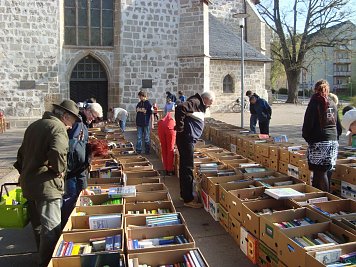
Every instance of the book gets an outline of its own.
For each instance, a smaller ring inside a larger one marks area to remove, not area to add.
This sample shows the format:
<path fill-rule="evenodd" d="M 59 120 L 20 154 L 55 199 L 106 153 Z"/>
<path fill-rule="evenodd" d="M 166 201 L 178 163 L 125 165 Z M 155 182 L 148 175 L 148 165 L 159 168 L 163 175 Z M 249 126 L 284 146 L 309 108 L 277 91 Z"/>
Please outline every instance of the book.
<path fill-rule="evenodd" d="M 135 197 L 136 195 L 136 187 L 134 186 L 123 186 L 121 187 L 109 188 L 108 195 L 109 198 L 114 198 L 131 197 Z"/>
<path fill-rule="evenodd" d="M 295 190 L 291 188 L 267 188 L 264 193 L 276 199 L 282 199 L 300 197 L 304 197 L 305 195 L 305 194 Z"/>
<path fill-rule="evenodd" d="M 89 219 L 89 228 L 92 230 L 97 229 L 101 229 L 120 228 L 121 226 L 121 214 L 107 214 L 105 215 L 100 215 L 90 216 Z"/>
<path fill-rule="evenodd" d="M 207 265 L 205 264 L 204 261 L 201 256 L 198 250 L 194 249 L 193 252 L 198 260 L 199 264 L 199 266 L 204 267 Z"/>
<path fill-rule="evenodd" d="M 73 247 L 71 255 L 78 255 L 80 251 L 81 246 L 78 244 L 74 244 Z"/>
<path fill-rule="evenodd" d="M 332 250 L 317 251 L 315 254 L 315 259 L 324 264 L 323 265 L 336 263 L 339 259 L 341 255 L 341 249 L 330 249 Z"/>

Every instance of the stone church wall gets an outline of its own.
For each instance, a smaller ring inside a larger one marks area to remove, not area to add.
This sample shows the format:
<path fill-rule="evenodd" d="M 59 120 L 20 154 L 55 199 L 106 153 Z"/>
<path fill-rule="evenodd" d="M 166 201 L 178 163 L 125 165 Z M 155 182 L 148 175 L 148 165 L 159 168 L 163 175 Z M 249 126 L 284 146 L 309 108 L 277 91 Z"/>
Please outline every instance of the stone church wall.
<path fill-rule="evenodd" d="M 234 100 L 241 97 L 241 66 L 239 61 L 211 60 L 210 63 L 210 86 L 211 90 L 215 92 L 217 98 L 214 104 L 211 108 L 211 112 L 219 112 L 230 111 L 231 105 Z M 268 96 L 266 90 L 264 90 L 264 64 L 261 62 L 245 62 L 245 73 L 244 80 L 245 82 L 244 91 L 250 90 L 256 93 L 263 98 L 267 100 Z M 229 74 L 233 78 L 234 86 L 234 93 L 223 93 L 223 81 L 224 77 Z"/>
<path fill-rule="evenodd" d="M 5 116 L 9 119 L 28 118 L 24 120 L 16 126 L 26 126 L 27 120 L 40 117 L 46 108 L 48 108 L 48 103 L 60 101 L 60 92 L 58 78 L 59 38 L 58 30 L 59 28 L 59 1 L 45 0 L 40 1 L 26 0 L 2 0 L 0 6 L 0 110 L 5 111 Z"/>

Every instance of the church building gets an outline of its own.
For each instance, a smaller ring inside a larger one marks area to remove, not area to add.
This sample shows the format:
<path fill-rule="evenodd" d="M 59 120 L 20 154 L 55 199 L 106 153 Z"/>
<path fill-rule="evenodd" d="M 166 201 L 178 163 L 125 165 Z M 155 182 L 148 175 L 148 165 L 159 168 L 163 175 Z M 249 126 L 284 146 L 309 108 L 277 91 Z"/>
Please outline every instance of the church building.
<path fill-rule="evenodd" d="M 25 127 L 34 120 L 40 118 L 45 110 L 50 110 L 53 104 L 69 98 L 77 102 L 93 97 L 103 106 L 105 114 L 110 107 L 123 107 L 133 114 L 138 100 L 137 93 L 141 90 L 147 91 L 149 100 L 160 107 L 164 107 L 166 91 L 176 93 L 181 89 L 187 97 L 210 90 L 215 92 L 217 96 L 216 104 L 211 108 L 211 112 L 225 111 L 231 102 L 241 95 L 241 33 L 244 32 L 244 90 L 250 90 L 268 99 L 270 68 L 269 48 L 270 33 L 251 0 L 87 0 L 2 0 L 0 6 L 0 109 L 13 127 Z M 238 13 L 247 13 L 243 29 L 233 15 Z"/>

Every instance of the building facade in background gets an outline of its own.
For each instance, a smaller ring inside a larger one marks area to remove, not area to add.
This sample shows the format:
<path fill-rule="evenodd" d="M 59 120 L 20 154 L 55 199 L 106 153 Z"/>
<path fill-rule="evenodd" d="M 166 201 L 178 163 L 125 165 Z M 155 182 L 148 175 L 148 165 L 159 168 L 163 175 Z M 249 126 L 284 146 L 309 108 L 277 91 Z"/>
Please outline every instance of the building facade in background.
<path fill-rule="evenodd" d="M 329 47 L 317 47 L 309 51 L 306 55 L 305 68 L 302 72 L 301 79 L 301 87 L 312 89 L 316 81 L 320 79 L 325 79 L 329 82 L 331 91 L 339 95 L 356 95 L 356 35 L 355 37 L 356 27 L 352 22 L 348 21 L 330 27 L 328 30 L 338 35 L 339 37 L 344 39 L 341 44 Z M 318 32 L 314 35 L 318 36 Z"/>
<path fill-rule="evenodd" d="M 241 44 L 239 22 L 231 16 L 245 11 L 250 15 L 246 20 L 245 35 L 245 88 L 266 97 L 269 86 L 270 65 L 269 60 L 269 32 L 252 4 L 247 0 L 245 6 L 243 0 L 216 0 L 212 2 L 204 0 L 72 0 L 9 0 L 0 2 L 0 108 L 13 126 L 26 126 L 32 121 L 40 117 L 44 111 L 50 109 L 52 103 L 58 103 L 68 97 L 78 102 L 95 96 L 106 112 L 112 106 L 120 106 L 133 113 L 137 100 L 137 94 L 142 88 L 147 91 L 150 101 L 163 107 L 165 100 L 165 91 L 176 93 L 181 90 L 188 96 L 211 89 L 216 92 L 218 97 L 213 111 L 223 111 L 230 102 L 240 96 Z"/>

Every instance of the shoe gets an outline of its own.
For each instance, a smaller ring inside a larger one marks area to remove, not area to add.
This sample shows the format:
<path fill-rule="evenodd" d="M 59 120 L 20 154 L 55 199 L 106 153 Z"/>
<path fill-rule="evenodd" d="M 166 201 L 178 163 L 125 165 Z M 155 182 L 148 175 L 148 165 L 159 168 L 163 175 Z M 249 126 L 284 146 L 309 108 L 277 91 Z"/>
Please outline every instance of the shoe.
<path fill-rule="evenodd" d="M 203 207 L 202 203 L 199 203 L 193 200 L 193 201 L 185 203 L 184 204 L 185 207 L 194 208 L 199 209 L 197 208 L 201 208 Z"/>

